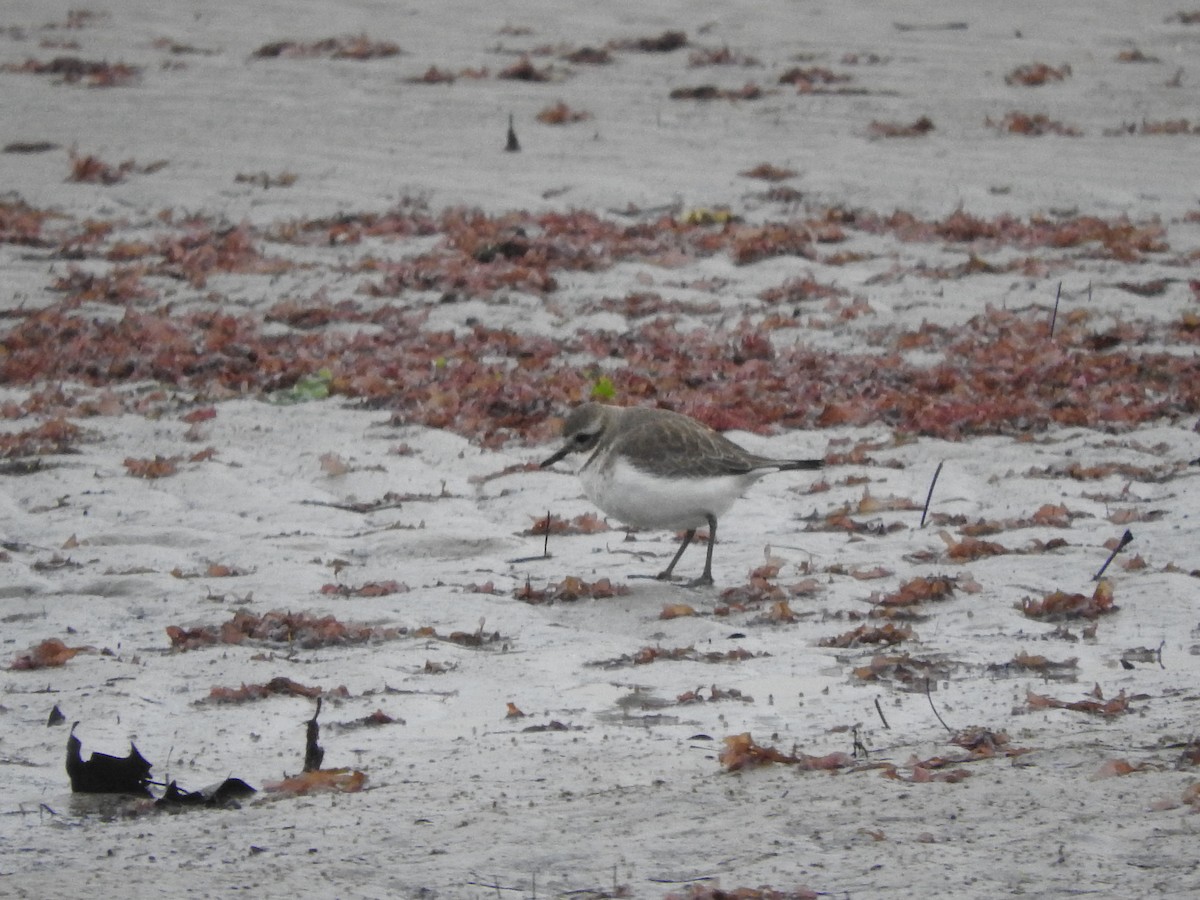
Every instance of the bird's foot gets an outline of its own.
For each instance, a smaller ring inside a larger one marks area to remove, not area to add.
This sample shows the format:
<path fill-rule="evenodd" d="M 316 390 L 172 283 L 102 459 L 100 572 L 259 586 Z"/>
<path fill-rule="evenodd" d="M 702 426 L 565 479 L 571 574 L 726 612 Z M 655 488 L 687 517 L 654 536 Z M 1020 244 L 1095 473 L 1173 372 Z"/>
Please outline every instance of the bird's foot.
<path fill-rule="evenodd" d="M 714 583 L 711 573 L 705 573 L 698 577 L 689 581 L 683 582 L 669 570 L 666 570 L 653 577 L 657 580 L 672 583 L 677 583 L 682 587 L 692 588 L 712 586 Z"/>

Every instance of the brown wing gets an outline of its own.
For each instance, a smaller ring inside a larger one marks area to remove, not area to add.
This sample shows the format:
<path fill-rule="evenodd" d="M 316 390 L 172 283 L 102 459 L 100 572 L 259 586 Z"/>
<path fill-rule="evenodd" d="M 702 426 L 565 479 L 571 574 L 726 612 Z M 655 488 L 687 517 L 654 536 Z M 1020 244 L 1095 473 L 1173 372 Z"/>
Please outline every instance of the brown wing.
<path fill-rule="evenodd" d="M 660 412 L 658 416 L 638 415 L 629 422 L 613 449 L 626 452 L 635 467 L 662 477 L 710 477 L 745 474 L 758 469 L 773 467 L 774 461 L 750 453 L 716 432 L 692 420 L 674 414 L 663 416 Z"/>

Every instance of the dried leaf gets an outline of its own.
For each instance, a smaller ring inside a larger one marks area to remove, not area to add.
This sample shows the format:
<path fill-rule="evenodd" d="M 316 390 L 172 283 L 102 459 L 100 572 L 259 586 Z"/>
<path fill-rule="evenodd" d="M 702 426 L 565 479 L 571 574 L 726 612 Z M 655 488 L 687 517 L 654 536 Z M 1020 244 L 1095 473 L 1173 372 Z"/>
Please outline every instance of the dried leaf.
<path fill-rule="evenodd" d="M 31 670 L 61 666 L 78 654 L 84 652 L 93 652 L 94 648 L 87 646 L 69 647 L 58 638 L 48 638 L 24 653 L 17 655 L 9 665 L 9 669 L 14 671 Z"/>
<path fill-rule="evenodd" d="M 906 626 L 889 623 L 879 627 L 863 625 L 837 636 L 823 639 L 818 642 L 820 646 L 847 648 L 877 644 L 892 645 L 913 638 L 913 631 Z"/>
<path fill-rule="evenodd" d="M 313 793 L 328 792 L 353 793 L 362 791 L 368 778 L 362 771 L 346 768 L 310 770 L 275 782 L 268 782 L 263 785 L 263 791 L 270 793 L 280 793 L 301 796 Z"/>
<path fill-rule="evenodd" d="M 724 747 L 718 755 L 718 760 L 727 770 L 732 771 L 774 763 L 793 765 L 805 771 L 834 771 L 855 766 L 855 760 L 849 754 L 837 752 L 820 757 L 794 752 L 790 754 L 757 744 L 748 732 L 723 738 Z"/>
<path fill-rule="evenodd" d="M 1108 717 L 1125 713 L 1129 707 L 1129 701 L 1123 689 L 1117 696 L 1107 701 L 1101 696 L 1096 696 L 1092 699 L 1070 702 L 1064 701 L 1031 691 L 1027 692 L 1027 705 L 1031 710 L 1057 708 L 1092 713 Z"/>
<path fill-rule="evenodd" d="M 1020 608 L 1027 617 L 1044 621 L 1058 621 L 1081 618 L 1092 620 L 1099 616 L 1114 612 L 1120 609 L 1114 603 L 1111 582 L 1107 579 L 1101 579 L 1091 597 L 1076 593 L 1071 594 L 1061 591 L 1056 591 L 1037 600 L 1027 597 L 1022 600 Z"/>
<path fill-rule="evenodd" d="M 136 478 L 155 479 L 171 476 L 177 474 L 179 457 L 165 457 L 158 455 L 151 459 L 126 458 L 123 463 L 129 475 Z"/>

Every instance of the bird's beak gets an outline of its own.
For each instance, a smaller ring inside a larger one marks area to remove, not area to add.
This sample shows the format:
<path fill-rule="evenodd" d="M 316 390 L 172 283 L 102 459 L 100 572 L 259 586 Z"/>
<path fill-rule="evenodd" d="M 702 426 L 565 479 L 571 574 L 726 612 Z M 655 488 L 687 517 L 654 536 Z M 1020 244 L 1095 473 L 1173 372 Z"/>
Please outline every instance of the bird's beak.
<path fill-rule="evenodd" d="M 570 445 L 565 445 L 539 465 L 542 468 L 546 468 L 563 459 L 570 451 Z"/>

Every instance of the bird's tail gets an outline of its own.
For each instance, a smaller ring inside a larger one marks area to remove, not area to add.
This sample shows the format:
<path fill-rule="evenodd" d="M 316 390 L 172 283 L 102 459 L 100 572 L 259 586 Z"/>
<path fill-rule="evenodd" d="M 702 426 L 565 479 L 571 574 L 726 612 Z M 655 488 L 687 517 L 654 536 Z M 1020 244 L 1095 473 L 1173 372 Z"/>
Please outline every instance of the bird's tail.
<path fill-rule="evenodd" d="M 780 460 L 775 462 L 779 471 L 798 470 L 813 470 L 823 468 L 825 464 L 823 459 L 810 459 L 804 460 L 798 459 L 796 460 Z"/>

